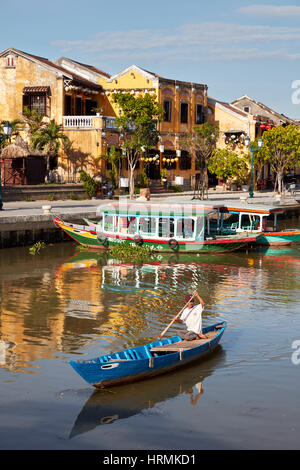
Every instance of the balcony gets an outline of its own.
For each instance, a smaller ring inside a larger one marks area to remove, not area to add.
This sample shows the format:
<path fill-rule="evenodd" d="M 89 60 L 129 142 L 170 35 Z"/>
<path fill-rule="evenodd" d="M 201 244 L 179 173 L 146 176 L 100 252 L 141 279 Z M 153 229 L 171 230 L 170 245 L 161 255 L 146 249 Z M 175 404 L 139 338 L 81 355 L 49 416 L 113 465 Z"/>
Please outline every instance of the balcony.
<path fill-rule="evenodd" d="M 84 129 L 90 129 L 99 127 L 103 129 L 117 129 L 115 122 L 115 117 L 109 116 L 63 116 L 63 128 Z"/>

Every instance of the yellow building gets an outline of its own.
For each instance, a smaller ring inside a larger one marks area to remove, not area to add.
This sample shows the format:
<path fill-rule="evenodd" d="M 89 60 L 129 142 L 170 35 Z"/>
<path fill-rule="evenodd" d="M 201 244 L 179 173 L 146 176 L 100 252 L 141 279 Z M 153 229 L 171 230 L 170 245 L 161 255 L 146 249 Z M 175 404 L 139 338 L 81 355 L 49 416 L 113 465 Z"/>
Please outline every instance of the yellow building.
<path fill-rule="evenodd" d="M 217 148 L 228 148 L 242 155 L 249 151 L 244 144 L 244 140 L 246 136 L 250 137 L 251 142 L 260 137 L 263 139 L 264 132 L 274 127 L 282 125 L 287 125 L 295 122 L 289 118 L 254 100 L 245 95 L 232 103 L 221 102 L 208 96 L 208 121 L 218 124 L 220 131 Z M 263 189 L 267 187 L 273 187 L 273 177 L 270 164 L 262 166 L 261 175 L 254 174 L 254 181 L 258 180 L 258 189 Z"/>
<path fill-rule="evenodd" d="M 195 174 L 195 155 L 183 150 L 180 143 L 192 129 L 192 128 L 205 122 L 207 114 L 207 85 L 168 79 L 134 65 L 131 66 L 107 79 L 103 85 L 107 97 L 113 107 L 112 96 L 114 92 L 130 93 L 136 95 L 148 93 L 154 96 L 161 105 L 164 111 L 164 120 L 158 123 L 158 129 L 160 136 L 160 141 L 158 147 L 148 153 L 148 162 L 143 164 L 150 179 L 159 181 L 162 167 L 166 169 L 169 182 L 182 184 L 188 189 L 191 185 L 191 181 Z M 114 107 L 115 115 L 118 115 L 118 109 Z"/>
<path fill-rule="evenodd" d="M 78 73 L 69 70 L 58 63 L 52 62 L 45 58 L 32 55 L 16 49 L 10 48 L 0 54 L 0 98 L 1 120 L 11 121 L 17 119 L 22 120 L 25 106 L 32 110 L 37 110 L 48 122 L 52 119 L 62 127 L 63 132 L 68 136 L 72 144 L 70 151 L 58 162 L 52 162 L 53 174 L 57 181 L 73 181 L 78 179 L 78 169 L 88 169 L 95 175 L 101 175 L 101 162 L 102 132 L 107 123 L 103 116 L 97 114 L 99 109 L 105 109 L 107 102 L 103 87 L 100 83 L 101 79 L 105 80 L 110 76 L 103 72 L 90 69 L 86 66 L 80 69 L 90 70 L 90 73 Z M 22 131 L 23 137 L 28 138 L 26 127 Z M 109 110 L 105 111 L 109 114 Z"/>

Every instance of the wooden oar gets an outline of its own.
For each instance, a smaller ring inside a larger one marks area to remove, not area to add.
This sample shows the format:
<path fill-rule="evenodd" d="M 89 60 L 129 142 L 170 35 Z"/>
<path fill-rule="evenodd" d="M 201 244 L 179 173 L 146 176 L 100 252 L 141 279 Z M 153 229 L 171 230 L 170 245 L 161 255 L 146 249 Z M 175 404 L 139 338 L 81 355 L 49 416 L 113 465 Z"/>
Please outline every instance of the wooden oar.
<path fill-rule="evenodd" d="M 170 323 L 165 329 L 159 336 L 157 339 L 157 341 L 159 341 L 173 324 L 176 320 L 181 314 L 188 305 L 192 299 L 193 299 L 196 294 L 197 293 L 193 293 L 190 299 L 189 300 L 181 310 L 172 320 Z"/>

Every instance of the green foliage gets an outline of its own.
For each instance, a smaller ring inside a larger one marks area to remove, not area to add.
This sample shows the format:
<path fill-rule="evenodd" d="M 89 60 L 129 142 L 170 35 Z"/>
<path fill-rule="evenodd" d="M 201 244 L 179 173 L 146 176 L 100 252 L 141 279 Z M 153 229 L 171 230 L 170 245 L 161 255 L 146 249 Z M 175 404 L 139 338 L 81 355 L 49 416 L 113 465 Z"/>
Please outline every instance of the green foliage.
<path fill-rule="evenodd" d="M 142 262 L 150 259 L 153 255 L 153 251 L 151 247 L 147 246 L 131 245 L 123 243 L 115 245 L 110 249 L 110 256 L 115 259 L 122 261 L 135 262 Z"/>
<path fill-rule="evenodd" d="M 176 185 L 171 185 L 169 189 L 170 189 L 177 193 L 182 192 L 183 192 L 183 190 L 180 186 Z"/>
<path fill-rule="evenodd" d="M 281 193 L 283 189 L 283 177 L 285 172 L 289 171 L 295 167 L 300 165 L 300 131 L 297 125 L 289 125 L 285 127 L 281 126 L 264 132 L 263 137 L 263 146 L 259 152 L 259 157 L 262 159 L 264 163 L 270 163 L 272 170 L 277 176 L 276 184 L 279 193 Z"/>
<path fill-rule="evenodd" d="M 116 118 L 116 123 L 123 136 L 123 143 L 122 147 L 128 161 L 129 173 L 130 198 L 132 198 L 134 193 L 134 171 L 141 154 L 149 149 L 156 147 L 159 135 L 157 128 L 157 122 L 162 120 L 163 110 L 160 104 L 158 104 L 155 97 L 149 94 L 141 95 L 137 97 L 128 93 L 113 93 L 113 99 L 120 109 L 121 113 L 120 117 Z"/>
<path fill-rule="evenodd" d="M 40 242 L 36 242 L 33 246 L 29 248 L 29 252 L 31 255 L 35 255 L 40 253 L 40 250 L 45 248 L 46 246 L 47 245 L 43 242 L 39 241 Z"/>
<path fill-rule="evenodd" d="M 72 200 L 76 200 L 77 198 L 75 194 L 73 193 L 75 192 L 70 192 L 68 196 L 68 199 Z"/>
<path fill-rule="evenodd" d="M 11 142 L 11 138 L 18 135 L 23 126 L 24 122 L 18 119 L 15 119 L 9 122 L 12 128 L 12 131 L 10 136 L 6 136 L 4 133 L 3 127 L 4 125 L 7 121 L 1 121 L 0 130 L 0 142 L 1 146 L 4 146 L 6 138 L 10 142 Z"/>
<path fill-rule="evenodd" d="M 237 179 L 241 183 L 245 183 L 249 177 L 249 168 L 247 160 L 244 156 L 241 156 L 234 152 L 226 148 L 227 149 L 219 149 L 214 151 L 208 163 L 208 170 L 213 173 L 219 178 L 226 180 L 230 180 Z"/>
<path fill-rule="evenodd" d="M 50 154 L 55 156 L 57 155 L 62 144 L 62 142 L 67 149 L 70 145 L 70 140 L 66 135 L 62 133 L 62 126 L 57 124 L 53 118 L 49 124 L 41 128 L 36 132 L 32 136 L 32 143 L 34 148 L 37 148 L 45 151 L 45 153 Z"/>
<path fill-rule="evenodd" d="M 111 179 L 113 187 L 115 188 L 118 186 L 118 182 L 120 170 L 120 164 L 122 156 L 120 152 L 116 150 L 115 146 L 112 146 L 107 153 L 103 155 L 103 158 L 110 163 L 111 167 L 111 171 L 110 169 L 109 172 Z"/>
<path fill-rule="evenodd" d="M 164 181 L 163 180 L 167 178 L 167 170 L 166 168 L 162 168 L 160 171 L 160 179 L 162 186 L 164 183 Z"/>
<path fill-rule="evenodd" d="M 46 124 L 43 120 L 43 116 L 35 109 L 31 111 L 28 107 L 24 107 L 23 112 L 23 119 L 26 124 L 27 124 L 29 131 L 30 136 L 32 136 L 38 132 L 44 127 L 46 126 Z"/>
<path fill-rule="evenodd" d="M 149 183 L 147 175 L 145 170 L 143 169 L 139 176 L 139 178 L 138 183 L 140 188 L 147 188 Z"/>
<path fill-rule="evenodd" d="M 86 193 L 90 198 L 95 196 L 96 195 L 98 183 L 87 173 L 85 171 L 81 170 L 80 173 L 80 181 L 84 182 L 83 183 L 83 186 Z"/>
<path fill-rule="evenodd" d="M 31 139 L 33 148 L 43 151 L 46 156 L 47 169 L 47 173 L 46 177 L 49 181 L 50 161 L 50 157 L 57 157 L 59 151 L 62 145 L 63 145 L 66 150 L 70 147 L 71 144 L 69 139 L 62 131 L 62 125 L 57 125 L 54 119 L 52 119 L 49 124 L 39 128 L 38 130 L 31 135 Z"/>
<path fill-rule="evenodd" d="M 205 122 L 205 123 L 199 126 L 194 126 L 192 132 L 188 133 L 186 138 L 180 142 L 181 146 L 185 149 L 190 152 L 194 152 L 196 157 L 196 166 L 197 170 L 200 170 L 201 192 L 200 195 L 201 199 L 204 199 L 205 191 L 206 186 L 207 188 L 207 182 L 205 178 L 208 162 L 216 146 L 220 131 L 218 124 L 213 124 L 209 122 Z"/>

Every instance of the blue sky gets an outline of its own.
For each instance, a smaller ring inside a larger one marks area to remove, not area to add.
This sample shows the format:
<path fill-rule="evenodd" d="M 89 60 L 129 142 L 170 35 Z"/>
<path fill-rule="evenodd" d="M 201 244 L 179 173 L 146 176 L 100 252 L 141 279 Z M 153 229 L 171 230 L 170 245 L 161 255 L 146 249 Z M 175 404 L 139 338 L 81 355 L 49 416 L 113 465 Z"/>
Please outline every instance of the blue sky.
<path fill-rule="evenodd" d="M 230 101 L 246 94 L 291 117 L 300 118 L 300 106 L 292 98 L 293 94 L 292 83 L 300 78 L 300 1 L 266 0 L 257 1 L 235 0 L 151 0 L 147 2 L 143 0 L 90 0 L 86 2 L 75 0 L 52 0 L 44 3 L 39 0 L 15 0 L 11 3 L 2 1 L 0 38 L 1 50 L 12 47 L 54 60 L 64 56 L 96 66 L 113 75 L 133 63 L 168 78 L 208 84 L 209 95 L 219 100 Z"/>

